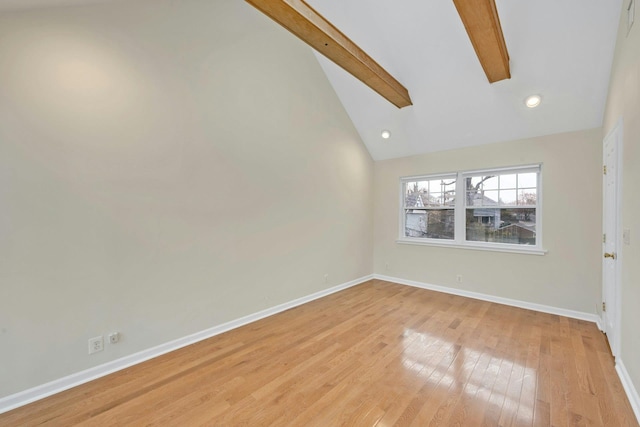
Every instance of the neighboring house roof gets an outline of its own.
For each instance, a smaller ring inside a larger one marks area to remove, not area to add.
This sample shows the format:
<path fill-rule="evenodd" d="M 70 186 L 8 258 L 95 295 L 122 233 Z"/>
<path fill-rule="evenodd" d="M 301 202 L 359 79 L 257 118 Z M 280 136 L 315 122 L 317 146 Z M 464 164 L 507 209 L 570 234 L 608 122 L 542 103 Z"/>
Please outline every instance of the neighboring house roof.
<path fill-rule="evenodd" d="M 531 232 L 535 234 L 536 232 L 536 228 L 535 224 L 519 222 L 519 223 L 510 224 L 510 225 L 503 227 L 502 228 L 502 229 L 506 229 L 510 227 L 517 227 Z"/>
<path fill-rule="evenodd" d="M 496 206 L 498 205 L 498 201 L 496 201 L 486 196 L 485 196 L 483 192 L 479 192 L 475 194 L 473 198 L 474 202 L 474 206 Z"/>
<path fill-rule="evenodd" d="M 497 206 L 498 202 L 485 196 L 482 192 L 478 192 L 473 196 L 474 206 L 480 206 L 472 211 L 475 217 L 493 217 L 500 216 L 499 209 L 491 208 L 485 208 L 488 206 Z"/>

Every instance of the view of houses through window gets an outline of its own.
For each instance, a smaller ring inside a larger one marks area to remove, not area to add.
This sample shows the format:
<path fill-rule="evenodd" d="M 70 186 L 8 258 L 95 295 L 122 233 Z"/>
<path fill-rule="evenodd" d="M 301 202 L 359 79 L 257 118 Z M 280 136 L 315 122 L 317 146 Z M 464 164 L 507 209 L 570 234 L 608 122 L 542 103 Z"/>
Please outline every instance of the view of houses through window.
<path fill-rule="evenodd" d="M 460 243 L 471 242 L 480 242 L 537 246 L 538 208 L 539 166 L 470 173 L 461 172 L 454 174 L 402 179 L 403 199 L 403 220 L 404 236 L 407 240 L 434 239 Z M 456 197 L 458 193 L 463 194 L 462 198 Z"/>
<path fill-rule="evenodd" d="M 405 229 L 405 237 L 423 237 L 439 239 L 454 239 L 455 233 L 455 213 L 456 175 L 447 177 L 406 183 L 405 208 L 406 212 Z"/>
<path fill-rule="evenodd" d="M 528 244 L 535 245 L 536 235 L 537 177 L 537 173 L 522 173 L 516 174 L 473 176 L 465 178 L 466 194 L 466 240 L 518 244 Z"/>

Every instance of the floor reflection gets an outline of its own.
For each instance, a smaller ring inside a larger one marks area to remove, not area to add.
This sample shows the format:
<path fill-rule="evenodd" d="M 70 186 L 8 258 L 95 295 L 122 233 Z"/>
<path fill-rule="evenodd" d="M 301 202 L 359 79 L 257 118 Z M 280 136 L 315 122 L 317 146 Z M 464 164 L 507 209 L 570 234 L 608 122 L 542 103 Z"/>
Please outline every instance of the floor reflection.
<path fill-rule="evenodd" d="M 533 419 L 537 378 L 536 370 L 522 365 L 491 347 L 485 346 L 480 350 L 463 346 L 456 343 L 457 337 L 453 341 L 430 333 L 406 328 L 402 340 L 403 350 L 402 365 L 411 375 L 419 377 L 436 393 L 464 395 L 472 399 L 478 404 L 494 406 L 483 411 L 509 411 L 518 424 L 529 422 Z"/>

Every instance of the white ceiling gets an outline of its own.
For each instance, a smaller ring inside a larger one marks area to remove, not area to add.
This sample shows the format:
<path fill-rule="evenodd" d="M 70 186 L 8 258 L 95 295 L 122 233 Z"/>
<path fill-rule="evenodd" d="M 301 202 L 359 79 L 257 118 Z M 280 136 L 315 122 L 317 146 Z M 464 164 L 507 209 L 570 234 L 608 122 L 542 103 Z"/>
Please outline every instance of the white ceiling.
<path fill-rule="evenodd" d="M 602 125 L 616 35 L 622 5 L 621 0 L 496 0 L 510 59 L 512 79 L 489 85 L 452 1 L 405 0 L 400 3 L 381 0 L 306 0 L 408 88 L 414 105 L 400 110 L 321 55 L 317 55 L 324 70 L 374 159 L 379 160 L 410 155 L 597 127 Z M 540 94 L 544 102 L 536 109 L 525 108 L 524 99 L 531 94 Z M 393 136 L 386 141 L 380 137 L 381 129 L 389 129 Z"/>
<path fill-rule="evenodd" d="M 568 131 L 599 127 L 602 123 L 619 16 L 623 0 L 496 0 L 506 42 L 511 59 L 512 79 L 492 84 L 488 83 L 452 1 L 405 0 L 398 2 L 383 0 L 306 0 L 407 87 L 415 105 L 399 110 L 339 67 L 317 54 L 320 63 L 374 159 L 378 160 L 502 141 L 507 141 Z M 35 7 L 93 3 L 110 0 L 0 0 L 0 10 Z M 523 100 L 529 94 L 541 94 L 543 103 L 536 109 L 525 108 Z M 388 141 L 379 137 L 382 129 L 389 129 L 393 135 Z"/>

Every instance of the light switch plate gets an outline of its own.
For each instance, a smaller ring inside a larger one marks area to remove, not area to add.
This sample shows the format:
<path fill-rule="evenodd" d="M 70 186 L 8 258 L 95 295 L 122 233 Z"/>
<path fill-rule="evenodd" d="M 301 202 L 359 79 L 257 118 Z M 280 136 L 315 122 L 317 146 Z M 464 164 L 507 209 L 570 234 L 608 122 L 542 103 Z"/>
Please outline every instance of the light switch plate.
<path fill-rule="evenodd" d="M 625 245 L 630 245 L 630 241 L 631 235 L 630 229 L 624 229 L 623 232 L 623 241 Z"/>

